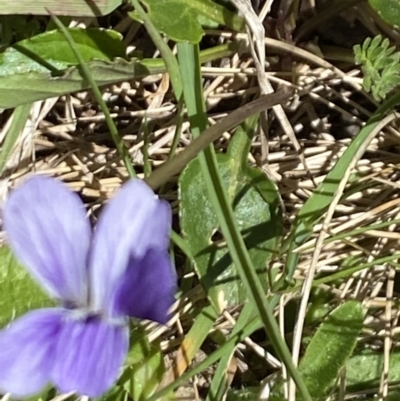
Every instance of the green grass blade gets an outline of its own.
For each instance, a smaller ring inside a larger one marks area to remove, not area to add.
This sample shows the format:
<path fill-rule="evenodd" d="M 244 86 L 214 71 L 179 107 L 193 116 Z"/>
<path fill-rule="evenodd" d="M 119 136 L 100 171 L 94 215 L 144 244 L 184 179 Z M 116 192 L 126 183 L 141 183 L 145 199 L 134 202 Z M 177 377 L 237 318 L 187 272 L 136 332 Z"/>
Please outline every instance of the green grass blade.
<path fill-rule="evenodd" d="M 168 71 L 175 94 L 176 99 L 179 101 L 182 93 L 182 79 L 181 79 L 179 66 L 176 58 L 168 46 L 164 41 L 162 37 L 152 23 L 150 19 L 140 4 L 138 0 L 132 0 L 132 4 L 142 19 L 147 31 L 151 38 L 153 42 L 156 46 L 160 52 Z"/>
<path fill-rule="evenodd" d="M 226 378 L 227 372 L 231 358 L 234 352 L 236 347 L 232 346 L 230 350 L 227 350 L 221 358 L 219 362 L 216 370 L 207 396 L 206 401 L 217 401 L 222 400 L 224 395 L 228 391 L 228 386 Z M 234 326 L 232 331 L 231 336 L 235 336 L 243 330 L 256 312 L 252 303 L 245 303 L 243 308 Z"/>
<path fill-rule="evenodd" d="M 286 246 L 282 247 L 287 257 L 285 268 L 285 273 L 276 285 L 277 291 L 283 285 L 291 281 L 296 268 L 298 264 L 299 253 L 293 251 L 307 241 L 310 237 L 312 233 L 312 227 L 323 215 L 329 206 L 334 196 L 340 182 L 348 167 L 361 145 L 370 138 L 370 134 L 380 122 L 387 110 L 400 103 L 400 94 L 396 94 L 377 110 L 349 146 L 323 181 L 318 187 L 310 198 L 306 202 L 299 211 L 291 234 L 286 241 Z"/>
<path fill-rule="evenodd" d="M 32 104 L 27 104 L 20 106 L 16 107 L 13 113 L 11 125 L 7 134 L 4 140 L 4 142 L 0 151 L 0 175 L 2 174 L 8 159 L 18 139 L 18 138 L 28 119 Z"/>
<path fill-rule="evenodd" d="M 174 390 L 189 380 L 196 375 L 207 369 L 210 366 L 215 363 L 232 348 L 255 331 L 261 327 L 258 316 L 252 318 L 240 332 L 234 335 L 209 356 L 193 368 L 183 374 L 173 382 L 160 390 L 147 399 L 147 401 L 156 401 L 162 399 L 162 397 L 167 395 Z"/>
<path fill-rule="evenodd" d="M 291 91 L 280 90 L 275 93 L 262 96 L 235 110 L 225 117 L 220 120 L 215 124 L 210 126 L 188 145 L 183 151 L 178 153 L 176 156 L 165 162 L 151 174 L 151 176 L 145 181 L 154 189 L 164 184 L 173 176 L 181 172 L 189 162 L 193 159 L 203 150 L 213 142 L 220 138 L 224 132 L 228 131 L 238 126 L 251 116 L 260 112 L 267 110 L 277 104 L 281 104 L 287 101 L 291 95 Z"/>
<path fill-rule="evenodd" d="M 180 376 L 186 371 L 189 364 L 191 363 L 201 347 L 217 319 L 218 315 L 215 310 L 211 305 L 206 305 L 196 317 L 189 331 L 186 335 L 181 345 L 177 351 L 175 358 L 175 364 L 170 369 L 166 376 L 167 382 L 171 382 L 175 379 Z"/>
<path fill-rule="evenodd" d="M 249 298 L 254 304 L 268 333 L 271 342 L 283 361 L 289 373 L 297 385 L 305 401 L 311 401 L 310 395 L 293 363 L 288 347 L 281 337 L 278 325 L 274 317 L 272 309 L 265 301 L 264 291 L 256 273 L 235 220 L 233 211 L 223 186 L 214 152 L 211 146 L 198 155 L 211 201 L 214 206 L 222 232 L 227 243 L 231 256 L 246 287 Z M 182 73 L 184 96 L 192 129 L 192 133 L 195 137 L 205 130 L 207 124 L 201 79 L 198 46 L 180 43 L 178 47 L 178 56 Z"/>
<path fill-rule="evenodd" d="M 78 51 L 73 39 L 69 32 L 59 19 L 54 15 L 52 15 L 54 22 L 64 35 L 80 65 L 82 74 L 88 82 L 103 113 L 108 127 L 119 154 L 122 158 L 129 175 L 132 178 L 136 176 L 129 154 L 120 136 L 116 126 L 111 116 L 107 106 L 103 98 L 100 90 L 80 52 Z"/>
<path fill-rule="evenodd" d="M 147 401 L 156 401 L 169 394 L 169 393 L 185 383 L 193 377 L 205 370 L 210 366 L 218 361 L 232 349 L 236 347 L 238 343 L 242 342 L 245 338 L 249 336 L 257 330 L 259 330 L 263 325 L 257 312 L 255 309 L 253 304 L 246 304 L 251 306 L 249 311 L 245 312 L 249 314 L 248 322 L 242 327 L 238 326 L 238 330 L 234 330 L 230 338 L 214 352 L 193 368 L 183 374 L 172 383 L 161 389 L 150 397 Z M 273 308 L 279 303 L 279 296 L 273 296 L 270 302 L 271 309 Z"/>

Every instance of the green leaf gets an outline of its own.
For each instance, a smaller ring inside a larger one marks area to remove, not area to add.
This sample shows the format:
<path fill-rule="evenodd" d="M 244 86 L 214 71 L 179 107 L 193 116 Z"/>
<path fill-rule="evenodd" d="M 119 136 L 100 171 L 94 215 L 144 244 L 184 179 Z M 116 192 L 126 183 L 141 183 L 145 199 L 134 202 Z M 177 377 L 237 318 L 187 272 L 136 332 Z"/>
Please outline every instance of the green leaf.
<path fill-rule="evenodd" d="M 78 62 L 65 38 L 60 32 L 55 30 L 19 42 L 12 47 L 7 48 L 4 52 L 0 53 L 0 108 L 6 108 L 15 107 L 19 105 L 85 88 L 87 84 L 82 78 L 77 67 L 67 70 L 72 66 L 77 66 Z M 126 49 L 120 34 L 112 30 L 96 29 L 70 29 L 71 34 L 76 42 L 79 50 L 87 62 L 93 62 L 94 71 L 99 62 L 106 66 L 117 57 L 124 57 Z M 115 80 L 116 74 L 109 74 L 108 80 L 110 81 L 112 75 Z M 99 79 L 104 79 L 108 76 L 104 74 Z M 116 61 L 117 67 L 122 61 Z"/>
<path fill-rule="evenodd" d="M 338 376 L 339 372 L 345 365 L 352 353 L 363 325 L 364 313 L 362 304 L 357 301 L 348 301 L 335 309 L 320 326 L 309 344 L 303 357 L 299 365 L 299 371 L 304 378 L 307 386 L 310 392 L 313 397 L 322 397 L 334 382 Z"/>
<path fill-rule="evenodd" d="M 11 108 L 28 103 L 32 103 L 36 101 L 77 91 L 86 89 L 90 86 L 82 77 L 78 67 L 72 67 L 64 71 L 62 76 L 53 77 L 53 74 L 38 64 L 19 64 L 20 57 L 19 56 L 9 60 L 8 67 L 9 71 L 15 71 L 7 75 L 0 67 L 0 108 Z M 135 60 L 129 62 L 122 59 L 117 59 L 112 62 L 101 60 L 94 60 L 88 63 L 89 68 L 99 86 L 106 85 L 113 83 L 149 75 L 150 71 L 145 65 Z M 164 66 L 160 66 L 152 71 L 162 70 Z"/>
<path fill-rule="evenodd" d="M 90 88 L 87 81 L 82 76 L 78 66 L 72 66 L 65 70 L 56 72 L 56 77 L 51 68 L 54 72 L 54 65 L 50 65 L 51 70 L 13 49 L 7 49 L 5 53 L 12 52 L 13 58 L 8 54 L 0 54 L 0 109 L 12 108 L 21 105 Z M 141 78 L 149 75 L 163 73 L 166 69 L 162 59 L 133 59 L 129 61 L 122 58 L 117 58 L 112 61 L 106 59 L 97 59 L 87 62 L 88 68 L 99 86 L 107 85 L 118 82 Z M 238 42 L 219 46 L 200 52 L 201 62 L 207 62 L 236 53 L 238 49 Z M 67 68 L 67 63 L 57 60 L 58 66 Z M 4 65 L 4 58 L 8 61 Z"/>
<path fill-rule="evenodd" d="M 400 0 L 369 0 L 369 3 L 371 6 L 380 16 L 385 22 L 395 27 L 400 27 Z"/>
<path fill-rule="evenodd" d="M 400 61 L 400 53 L 396 52 L 395 46 L 389 47 L 390 43 L 387 38 L 383 39 L 381 35 L 378 35 L 372 39 L 367 37 L 361 48 L 358 44 L 354 47 L 355 59 L 356 63 L 362 64 L 362 70 L 364 74 L 363 86 L 366 91 L 371 91 L 375 99 L 379 101 L 385 98 L 392 90 L 396 88 L 400 72 L 399 59 Z"/>
<path fill-rule="evenodd" d="M 19 14 L 44 15 L 48 15 L 48 10 L 51 10 L 55 15 L 76 16 L 89 16 L 89 17 L 106 15 L 122 4 L 122 0 L 98 0 L 94 3 L 77 0 L 46 0 L 42 1 L 22 0 L 15 1 L 5 0 L 0 0 L 0 15 L 4 14 L 8 16 L 14 14 Z"/>
<path fill-rule="evenodd" d="M 217 161 L 224 186 L 230 197 L 237 221 L 242 233 L 252 261 L 256 267 L 265 289 L 268 283 L 266 268 L 267 262 L 278 246 L 282 227 L 282 218 L 279 207 L 279 199 L 276 187 L 260 170 L 248 166 L 243 161 L 247 156 L 247 151 L 239 144 L 243 139 L 247 140 L 246 127 L 242 126 L 236 131 L 227 153 L 217 155 Z M 224 309 L 225 303 L 232 305 L 246 301 L 244 283 L 239 279 L 236 267 L 232 263 L 227 247 L 224 243 L 219 243 L 220 237 L 217 217 L 209 200 L 198 160 L 194 160 L 186 168 L 181 175 L 179 182 L 180 191 L 181 223 L 182 230 L 194 256 L 195 268 L 204 287 L 208 292 L 211 301 L 217 310 Z"/>
<path fill-rule="evenodd" d="M 49 298 L 33 280 L 25 268 L 22 267 L 16 260 L 9 248 L 4 246 L 0 248 L 0 327 L 3 327 L 13 319 L 31 310 L 43 307 L 53 306 L 54 302 Z"/>
<path fill-rule="evenodd" d="M 367 389 L 378 388 L 381 378 L 384 366 L 384 356 L 383 351 L 368 350 L 362 350 L 354 354 L 348 361 L 346 367 L 346 384 L 350 392 L 358 391 L 362 391 Z M 389 384 L 400 383 L 400 351 L 395 350 L 390 353 L 388 380 Z"/>
<path fill-rule="evenodd" d="M 21 73 L 35 71 L 63 70 L 72 65 L 77 65 L 78 62 L 63 34 L 57 30 L 53 30 L 21 41 L 13 46 L 8 48 L 2 53 L 0 53 L 0 76 L 20 75 Z M 117 57 L 124 57 L 126 53 L 126 48 L 122 41 L 122 37 L 119 33 L 114 31 L 95 28 L 82 29 L 78 28 L 68 29 L 86 62 L 96 59 L 111 61 Z"/>
<path fill-rule="evenodd" d="M 172 39 L 179 42 L 188 42 L 194 44 L 199 43 L 204 34 L 200 21 L 204 21 L 205 18 L 239 31 L 243 29 L 245 20 L 234 13 L 228 10 L 224 7 L 210 0 L 165 0 L 161 2 L 158 0 L 142 0 L 148 10 L 149 17 L 156 28 Z M 135 19 L 140 19 L 137 14 L 134 12 L 129 14 Z M 202 19 L 198 18 L 202 15 Z"/>
<path fill-rule="evenodd" d="M 198 20 L 198 12 L 193 8 L 183 4 L 181 0 L 172 0 L 161 2 L 157 0 L 145 0 L 144 2 L 148 9 L 148 13 L 151 20 L 155 27 L 161 32 L 165 34 L 171 39 L 179 42 L 182 41 L 186 41 L 190 43 L 199 43 L 205 33 Z M 138 17 L 133 13 L 130 13 L 131 17 L 138 20 Z M 180 13 L 176 11 L 180 9 Z"/>

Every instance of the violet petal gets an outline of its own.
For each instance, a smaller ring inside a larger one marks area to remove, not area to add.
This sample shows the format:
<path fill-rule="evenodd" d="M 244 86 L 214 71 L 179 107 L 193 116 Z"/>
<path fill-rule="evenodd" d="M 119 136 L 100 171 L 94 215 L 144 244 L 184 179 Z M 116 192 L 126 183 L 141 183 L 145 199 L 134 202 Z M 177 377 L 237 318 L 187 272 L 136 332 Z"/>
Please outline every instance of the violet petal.
<path fill-rule="evenodd" d="M 100 217 L 95 231 L 90 264 L 91 294 L 91 305 L 94 310 L 109 310 L 118 283 L 121 277 L 127 269 L 130 257 L 141 259 L 150 247 L 164 250 L 168 247 L 172 215 L 169 204 L 158 199 L 148 185 L 137 179 L 126 182 L 114 199 L 106 206 Z"/>
<path fill-rule="evenodd" d="M 0 332 L 0 391 L 3 393 L 10 392 L 16 398 L 31 396 L 39 392 L 51 379 L 51 371 L 53 367 L 57 337 L 60 331 L 65 311 L 64 309 L 52 308 L 50 309 L 43 309 L 31 312 L 14 321 L 10 326 Z"/>
<path fill-rule="evenodd" d="M 3 216 L 5 228 L 11 247 L 20 261 L 51 296 L 73 303 L 87 303 L 87 259 L 91 236 L 91 229 L 90 224 L 85 214 L 85 209 L 79 197 L 58 180 L 42 176 L 37 176 L 29 179 L 20 187 L 12 192 L 5 205 Z"/>
<path fill-rule="evenodd" d="M 168 252 L 155 249 L 149 249 L 142 259 L 132 258 L 129 264 L 129 268 L 121 279 L 120 284 L 115 296 L 114 305 L 114 313 L 126 315 L 138 318 L 152 320 L 162 324 L 166 324 L 168 320 L 168 310 L 174 302 L 174 296 L 176 289 L 176 279 Z"/>
<path fill-rule="evenodd" d="M 116 380 L 128 350 L 129 335 L 127 327 L 119 325 L 111 325 L 97 317 L 91 317 L 84 319 L 70 318 L 64 325 L 59 337 L 55 358 L 55 365 L 52 376 L 53 381 L 58 389 L 63 392 L 74 391 L 81 395 L 96 397 L 101 395 L 111 387 Z"/>

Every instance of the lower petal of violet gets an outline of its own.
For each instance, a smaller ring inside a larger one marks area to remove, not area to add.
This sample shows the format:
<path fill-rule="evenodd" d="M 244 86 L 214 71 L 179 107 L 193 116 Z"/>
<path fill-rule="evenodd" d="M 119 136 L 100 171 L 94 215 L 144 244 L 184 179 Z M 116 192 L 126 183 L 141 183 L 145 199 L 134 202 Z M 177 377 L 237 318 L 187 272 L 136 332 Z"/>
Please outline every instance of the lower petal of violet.
<path fill-rule="evenodd" d="M 166 324 L 168 320 L 168 309 L 173 305 L 176 288 L 176 279 L 168 252 L 155 249 L 149 249 L 142 259 L 131 258 L 125 274 L 121 279 L 119 286 L 116 292 L 113 304 L 113 312 L 117 315 L 127 315 L 133 317 L 155 321 L 162 324 Z"/>
<path fill-rule="evenodd" d="M 51 380 L 51 372 L 53 367 L 55 356 L 55 347 L 65 313 L 64 309 L 51 308 L 53 309 L 43 309 L 31 312 L 18 319 L 7 328 L 0 332 L 0 391 L 4 393 L 9 392 L 16 398 L 20 398 L 33 395 L 43 389 Z"/>
<path fill-rule="evenodd" d="M 55 357 L 55 364 L 52 376 L 52 381 L 61 392 L 68 392 L 73 391 L 79 394 L 94 397 L 98 397 L 108 390 L 118 378 L 119 371 L 122 365 L 128 350 L 129 337 L 128 328 L 120 325 L 111 325 L 97 317 L 91 317 L 84 319 L 75 319 L 71 312 L 71 317 L 65 323 L 59 337 Z"/>

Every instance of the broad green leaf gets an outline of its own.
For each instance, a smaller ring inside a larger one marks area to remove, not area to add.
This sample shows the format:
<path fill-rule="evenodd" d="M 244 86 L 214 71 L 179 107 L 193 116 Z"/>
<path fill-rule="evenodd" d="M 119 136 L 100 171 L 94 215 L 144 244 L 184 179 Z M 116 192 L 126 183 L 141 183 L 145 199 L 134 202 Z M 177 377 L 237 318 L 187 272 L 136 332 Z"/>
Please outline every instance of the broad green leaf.
<path fill-rule="evenodd" d="M 369 0 L 369 3 L 371 6 L 380 16 L 385 22 L 395 27 L 400 27 L 400 0 Z"/>
<path fill-rule="evenodd" d="M 364 315 L 362 304 L 357 301 L 348 301 L 335 309 L 320 326 L 310 342 L 302 359 L 299 365 L 299 371 L 304 378 L 307 386 L 310 392 L 313 397 L 322 397 L 337 378 L 340 371 L 345 365 L 352 353 L 363 325 Z"/>
<path fill-rule="evenodd" d="M 91 1 L 73 0 L 43 0 L 39 1 L 25 0 L 12 1 L 8 0 L 0 0 L 0 15 L 22 14 L 43 15 L 48 15 L 48 10 L 57 15 L 74 16 L 100 16 L 108 14 L 122 4 L 122 0 L 96 0 L 95 2 Z"/>
<path fill-rule="evenodd" d="M 124 383 L 124 387 L 134 400 L 139 401 L 145 400 L 155 392 L 161 381 L 165 372 L 163 355 L 159 343 L 155 342 L 149 343 L 147 335 L 140 325 L 133 332 L 131 339 L 131 347 L 126 362 L 128 366 L 119 382 Z"/>
<path fill-rule="evenodd" d="M 239 31 L 243 29 L 244 25 L 244 20 L 236 14 L 230 11 L 224 7 L 210 0 L 165 0 L 161 2 L 158 0 L 142 0 L 148 10 L 149 17 L 156 28 L 172 39 L 176 41 L 194 43 L 199 43 L 204 33 L 200 20 L 204 22 L 204 18 Z M 137 14 L 134 12 L 130 14 L 132 18 L 139 19 Z M 200 15 L 203 19 L 198 19 Z"/>
<path fill-rule="evenodd" d="M 63 34 L 57 30 L 53 30 L 21 41 L 11 47 L 7 48 L 4 52 L 0 53 L 0 77 L 6 76 L 17 75 L 28 72 L 40 72 L 64 70 L 72 65 L 77 65 L 78 62 Z M 122 41 L 122 36 L 116 31 L 93 28 L 84 29 L 74 28 L 69 31 L 86 62 L 95 59 L 111 61 L 117 57 L 124 57 L 126 50 L 125 46 Z"/>
<path fill-rule="evenodd" d="M 9 108 L 85 88 L 87 84 L 82 78 L 78 70 L 77 61 L 64 36 L 58 31 L 51 31 L 22 41 L 0 53 L 0 108 Z M 115 31 L 99 29 L 71 29 L 70 32 L 76 42 L 78 48 L 86 61 L 93 62 L 93 68 L 96 72 L 96 66 L 102 65 L 106 69 L 115 58 L 125 56 L 125 47 L 121 39 L 121 35 Z M 109 74 L 103 73 L 99 78 L 101 83 L 101 78 L 109 81 L 118 74 Z M 120 59 L 116 64 L 120 65 L 124 60 Z M 107 69 L 112 70 L 112 66 Z"/>
<path fill-rule="evenodd" d="M 381 379 L 384 365 L 384 354 L 382 350 L 377 351 L 368 349 L 357 352 L 348 360 L 346 367 L 346 384 L 350 392 L 351 391 L 361 391 L 374 388 L 379 388 L 379 384 Z M 388 381 L 389 383 L 400 383 L 400 351 L 395 350 L 390 353 Z"/>
<path fill-rule="evenodd" d="M 71 64 L 65 62 L 66 57 L 62 60 L 54 60 L 53 63 L 59 68 L 63 67 L 67 68 L 55 74 L 47 68 L 13 49 L 7 49 L 2 55 L 0 52 L 0 109 L 6 109 L 48 98 L 87 89 L 89 88 L 88 83 L 83 79 L 78 66 L 67 66 L 78 62 L 71 62 L 72 58 L 67 59 Z M 117 58 L 110 62 L 106 56 L 101 59 L 94 59 L 86 63 L 99 86 L 107 85 L 118 82 L 142 78 L 149 75 L 163 73 L 166 69 L 162 59 L 133 59 L 128 61 L 122 58 Z M 239 43 L 223 45 L 201 52 L 201 61 L 206 62 L 230 55 L 237 51 Z"/>
<path fill-rule="evenodd" d="M 52 73 L 37 64 L 33 67 L 31 65 L 28 69 L 22 70 L 18 74 L 4 75 L 0 74 L 0 108 L 10 108 L 44 99 L 78 91 L 88 89 L 88 84 L 82 77 L 77 66 L 64 71 L 63 75 L 54 77 Z M 90 70 L 99 86 L 146 76 L 150 74 L 150 70 L 143 63 L 133 60 L 129 62 L 123 59 L 117 59 L 112 62 L 101 60 L 94 60 L 88 63 Z M 18 65 L 18 57 L 12 61 L 15 69 Z M 163 69 L 163 65 L 153 68 L 152 71 L 158 71 Z"/>
<path fill-rule="evenodd" d="M 8 247 L 4 246 L 0 248 L 0 327 L 3 327 L 13 319 L 31 310 L 55 305 L 49 298 L 33 280 L 30 276 L 26 269 L 19 264 Z"/>
<path fill-rule="evenodd" d="M 230 144 L 227 154 L 217 154 L 217 160 L 224 185 L 230 197 L 238 224 L 241 230 L 251 258 L 257 269 L 264 287 L 267 288 L 267 261 L 276 250 L 281 235 L 282 223 L 276 186 L 259 170 L 248 166 L 245 161 L 248 152 L 239 144 L 248 139 L 244 124 L 236 132 Z M 201 280 L 203 286 L 207 291 L 211 301 L 217 310 L 223 309 L 227 305 L 234 305 L 246 300 L 245 290 L 243 282 L 239 279 L 236 267 L 232 263 L 227 247 L 221 240 L 217 218 L 207 194 L 206 185 L 203 179 L 198 159 L 191 162 L 182 173 L 179 180 L 180 194 L 180 218 L 182 231 L 191 249 L 194 260 L 195 268 Z"/>
<path fill-rule="evenodd" d="M 122 40 L 122 35 L 118 32 L 113 30 L 98 28 L 68 28 L 68 30 L 85 61 L 89 61 L 95 59 L 112 60 L 117 57 L 124 57 L 126 54 L 126 47 Z M 20 51 L 25 50 L 33 53 L 49 62 L 53 61 L 68 64 L 77 64 L 77 60 L 72 51 L 62 32 L 56 30 L 52 30 L 19 42 L 14 47 L 18 48 Z"/>

